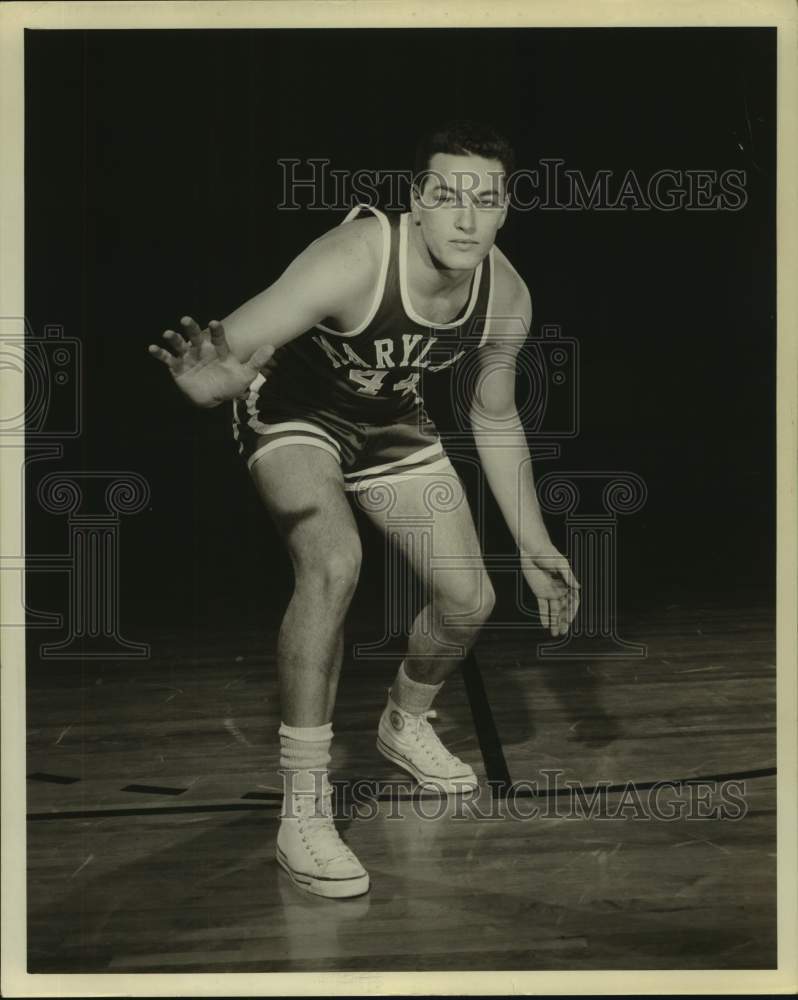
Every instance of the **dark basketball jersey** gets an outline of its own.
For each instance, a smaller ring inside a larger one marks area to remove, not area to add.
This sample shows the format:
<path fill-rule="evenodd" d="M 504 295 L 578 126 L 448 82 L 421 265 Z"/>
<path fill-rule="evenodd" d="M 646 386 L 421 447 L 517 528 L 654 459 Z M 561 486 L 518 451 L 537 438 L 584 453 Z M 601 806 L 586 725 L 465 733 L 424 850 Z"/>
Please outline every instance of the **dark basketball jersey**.
<path fill-rule="evenodd" d="M 407 265 L 410 213 L 388 215 L 370 206 L 356 206 L 343 221 L 345 225 L 367 209 L 377 217 L 382 225 L 383 245 L 381 268 L 369 313 L 356 329 L 341 333 L 322 323 L 276 350 L 258 390 L 260 406 L 294 404 L 335 409 L 351 419 L 380 423 L 406 414 L 420 404 L 423 376 L 450 368 L 487 340 L 493 287 L 494 248 L 474 271 L 467 306 L 449 323 L 432 323 L 414 313 L 407 288 Z"/>

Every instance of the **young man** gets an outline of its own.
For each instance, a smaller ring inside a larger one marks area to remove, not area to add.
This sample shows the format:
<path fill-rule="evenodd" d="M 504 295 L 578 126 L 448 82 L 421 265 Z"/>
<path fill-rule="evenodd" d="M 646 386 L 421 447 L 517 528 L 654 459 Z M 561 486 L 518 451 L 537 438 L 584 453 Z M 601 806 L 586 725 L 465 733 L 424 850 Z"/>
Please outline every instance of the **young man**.
<path fill-rule="evenodd" d="M 524 283 L 494 242 L 508 212 L 506 179 L 512 168 L 512 152 L 505 140 L 484 126 L 462 121 L 432 132 L 419 146 L 410 212 L 391 218 L 374 209 L 358 209 L 301 253 L 273 285 L 204 331 L 188 316 L 181 321 L 184 336 L 169 330 L 164 335 L 174 354 L 152 344 L 148 350 L 168 367 L 179 388 L 197 405 L 207 407 L 233 400 L 235 434 L 258 491 L 291 554 L 296 585 L 277 640 L 281 704 L 281 766 L 287 786 L 277 844 L 277 860 L 299 886 L 326 897 L 353 896 L 368 890 L 368 875 L 333 827 L 326 771 L 332 736 L 331 722 L 343 650 L 343 624 L 359 573 L 360 541 L 348 498 L 363 499 L 362 508 L 382 531 L 401 523 L 401 545 L 430 598 L 412 626 L 407 649 L 378 726 L 377 749 L 420 781 L 449 793 L 473 791 L 478 784 L 472 768 L 446 751 L 427 719 L 435 695 L 469 650 L 495 602 L 463 490 L 419 395 L 422 376 L 476 360 L 477 383 L 469 414 L 484 474 L 523 556 L 524 577 L 538 599 L 542 619 L 554 635 L 565 634 L 578 606 L 578 585 L 565 558 L 552 545 L 540 515 L 525 437 L 515 405 L 515 361 L 531 322 L 530 296 Z M 444 479 L 454 495 L 435 512 L 431 555 L 413 529 L 413 516 L 429 513 L 429 484 Z M 390 504 L 367 502 L 375 488 L 390 491 Z M 436 562 L 456 557 L 463 568 L 436 570 Z"/>

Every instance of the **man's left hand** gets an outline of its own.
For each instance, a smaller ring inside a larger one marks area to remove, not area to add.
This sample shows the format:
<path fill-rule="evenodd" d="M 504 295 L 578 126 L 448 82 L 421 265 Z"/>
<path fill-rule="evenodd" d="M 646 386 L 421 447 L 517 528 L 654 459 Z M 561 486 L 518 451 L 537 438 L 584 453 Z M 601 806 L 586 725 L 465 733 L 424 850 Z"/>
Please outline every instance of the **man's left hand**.
<path fill-rule="evenodd" d="M 565 635 L 578 610 L 580 585 L 573 574 L 567 559 L 555 547 L 551 546 L 531 554 L 522 555 L 522 568 L 527 583 L 537 598 L 543 627 L 550 629 L 552 636 Z"/>

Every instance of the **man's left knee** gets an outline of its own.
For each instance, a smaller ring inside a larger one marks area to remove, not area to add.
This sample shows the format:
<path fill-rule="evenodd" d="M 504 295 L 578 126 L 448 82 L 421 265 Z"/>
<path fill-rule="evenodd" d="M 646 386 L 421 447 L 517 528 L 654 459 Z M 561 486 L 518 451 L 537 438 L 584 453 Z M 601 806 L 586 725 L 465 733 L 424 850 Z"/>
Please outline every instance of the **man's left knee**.
<path fill-rule="evenodd" d="M 495 593 L 491 582 L 486 573 L 476 576 L 470 576 L 457 578 L 455 570 L 450 573 L 446 573 L 441 581 L 436 595 L 439 608 L 445 616 L 455 619 L 449 623 L 455 626 L 461 623 L 456 620 L 461 619 L 464 626 L 480 624 L 488 619 L 495 606 Z"/>

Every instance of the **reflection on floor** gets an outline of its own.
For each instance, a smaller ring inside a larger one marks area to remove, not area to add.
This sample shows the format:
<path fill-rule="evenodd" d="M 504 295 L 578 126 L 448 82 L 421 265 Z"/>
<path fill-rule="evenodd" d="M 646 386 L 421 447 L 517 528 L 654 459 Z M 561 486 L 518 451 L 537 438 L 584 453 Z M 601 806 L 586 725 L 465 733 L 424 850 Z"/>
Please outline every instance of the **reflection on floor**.
<path fill-rule="evenodd" d="M 29 972 L 82 972 L 520 969 L 631 969 L 766 968 L 775 966 L 775 662 L 772 613 L 766 608 L 671 607 L 642 612 L 625 624 L 625 638 L 647 644 L 645 658 L 541 660 L 534 654 L 543 634 L 520 629 L 486 629 L 475 651 L 487 703 L 475 704 L 474 686 L 455 676 L 439 698 L 437 727 L 447 745 L 473 765 L 484 783 L 479 797 L 467 803 L 414 795 L 411 786 L 374 748 L 376 721 L 398 660 L 348 658 L 336 709 L 333 765 L 341 830 L 372 875 L 372 891 L 360 899 L 338 902 L 311 897 L 292 887 L 273 859 L 280 791 L 275 734 L 279 720 L 272 636 L 216 631 L 148 636 L 153 656 L 147 663 L 28 664 Z M 514 785 L 490 785 L 502 761 Z M 368 630 L 355 623 L 348 638 L 369 642 Z M 492 722 L 500 744 L 492 745 L 486 726 Z M 662 786 L 677 779 L 705 779 L 689 784 Z"/>

